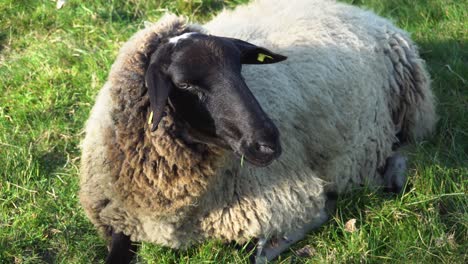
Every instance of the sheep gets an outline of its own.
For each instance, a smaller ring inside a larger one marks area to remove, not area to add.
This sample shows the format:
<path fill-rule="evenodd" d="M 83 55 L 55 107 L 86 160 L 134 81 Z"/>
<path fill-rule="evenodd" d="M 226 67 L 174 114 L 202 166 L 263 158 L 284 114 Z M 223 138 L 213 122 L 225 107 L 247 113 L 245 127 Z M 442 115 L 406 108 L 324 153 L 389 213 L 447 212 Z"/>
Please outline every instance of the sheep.
<path fill-rule="evenodd" d="M 182 18 L 169 14 L 135 34 L 121 49 L 104 86 L 99 93 L 86 125 L 82 149 L 80 176 L 80 202 L 90 220 L 111 245 L 107 263 L 113 263 L 118 260 L 131 261 L 131 242 L 144 241 L 174 248 L 185 248 L 208 239 L 245 243 L 258 238 L 256 261 L 271 260 L 311 230 L 323 224 L 328 218 L 328 211 L 337 195 L 362 184 L 400 191 L 404 183 L 405 158 L 396 152 L 400 143 L 416 141 L 431 133 L 436 122 L 435 105 L 425 64 L 407 33 L 369 11 L 333 1 L 305 0 L 258 0 L 231 11 L 225 10 L 205 25 L 190 24 Z M 269 240 L 286 237 L 274 245 Z"/>

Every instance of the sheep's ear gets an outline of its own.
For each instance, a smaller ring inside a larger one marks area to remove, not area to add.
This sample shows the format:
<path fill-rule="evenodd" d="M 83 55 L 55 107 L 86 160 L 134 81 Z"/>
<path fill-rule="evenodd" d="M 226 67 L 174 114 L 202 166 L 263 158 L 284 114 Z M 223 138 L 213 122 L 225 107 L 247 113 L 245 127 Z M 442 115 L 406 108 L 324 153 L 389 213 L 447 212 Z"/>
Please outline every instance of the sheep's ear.
<path fill-rule="evenodd" d="M 283 61 L 287 59 L 287 57 L 273 52 L 265 48 L 257 46 L 248 42 L 242 40 L 231 38 L 226 38 L 234 43 L 238 47 L 241 52 L 241 64 L 268 64 L 275 63 Z"/>
<path fill-rule="evenodd" d="M 156 63 L 152 62 L 149 66 L 146 72 L 145 77 L 146 84 L 150 101 L 150 108 L 153 113 L 149 115 L 151 120 L 147 121 L 152 124 L 151 130 L 152 132 L 156 130 L 159 123 L 163 116 L 165 107 L 172 84 L 168 77 L 159 70 Z"/>

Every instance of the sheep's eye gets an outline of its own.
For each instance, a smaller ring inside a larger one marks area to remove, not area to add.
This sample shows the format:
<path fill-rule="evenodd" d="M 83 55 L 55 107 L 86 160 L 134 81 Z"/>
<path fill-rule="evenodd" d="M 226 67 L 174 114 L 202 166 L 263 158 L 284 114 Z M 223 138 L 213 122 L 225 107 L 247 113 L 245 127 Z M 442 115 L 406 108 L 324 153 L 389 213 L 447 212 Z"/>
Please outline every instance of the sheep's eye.
<path fill-rule="evenodd" d="M 187 89 L 191 88 L 191 85 L 187 83 L 179 83 L 177 86 L 181 89 Z"/>

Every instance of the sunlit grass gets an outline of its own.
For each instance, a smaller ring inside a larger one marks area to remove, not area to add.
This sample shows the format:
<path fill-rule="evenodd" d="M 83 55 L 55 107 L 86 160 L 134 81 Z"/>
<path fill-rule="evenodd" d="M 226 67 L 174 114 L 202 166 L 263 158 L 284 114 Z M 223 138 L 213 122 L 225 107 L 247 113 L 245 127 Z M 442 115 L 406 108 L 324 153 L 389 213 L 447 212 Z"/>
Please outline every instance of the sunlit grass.
<path fill-rule="evenodd" d="M 0 0 L 0 263 L 79 263 L 102 262 L 106 253 L 105 243 L 99 237 L 79 206 L 77 197 L 78 185 L 79 142 L 82 137 L 82 129 L 97 92 L 103 84 L 120 45 L 148 21 L 155 21 L 166 11 L 175 12 L 197 21 L 205 21 L 225 6 L 229 8 L 247 1 L 243 0 L 168 1 L 67 1 L 62 9 L 57 10 L 55 1 Z M 468 7 L 467 1 L 447 0 L 347 0 L 351 3 L 369 8 L 386 17 L 390 18 L 399 26 L 411 32 L 430 71 L 438 101 L 439 121 L 436 134 L 427 140 L 404 150 L 410 159 L 409 182 L 405 195 L 394 196 L 363 190 L 358 190 L 338 200 L 338 209 L 329 223 L 310 235 L 290 252 L 280 258 L 279 263 L 290 263 L 292 258 L 301 263 L 463 263 L 467 263 L 468 212 L 467 186 L 468 180 Z M 138 260 L 145 263 L 247 263 L 247 252 L 214 241 L 184 250 L 177 251 L 148 244 L 142 246 Z M 298 259 L 293 251 L 309 244 L 314 249 L 311 258 Z M 356 219 L 357 231 L 350 233 L 343 226 L 350 219 Z"/>

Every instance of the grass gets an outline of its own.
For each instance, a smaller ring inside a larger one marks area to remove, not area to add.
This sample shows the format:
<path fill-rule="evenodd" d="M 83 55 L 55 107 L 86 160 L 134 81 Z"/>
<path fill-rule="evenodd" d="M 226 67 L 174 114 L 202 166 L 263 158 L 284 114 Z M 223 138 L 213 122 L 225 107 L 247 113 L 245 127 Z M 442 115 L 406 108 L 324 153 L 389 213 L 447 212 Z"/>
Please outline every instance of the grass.
<path fill-rule="evenodd" d="M 78 184 L 79 142 L 82 137 L 81 131 L 97 92 L 103 84 L 120 45 L 148 21 L 155 21 L 166 11 L 176 12 L 198 21 L 206 21 L 224 6 L 232 7 L 247 0 L 107 1 L 67 1 L 62 9 L 57 10 L 55 0 L 0 0 L 0 154 L 0 263 L 100 263 L 106 255 L 106 248 L 79 206 L 77 196 Z M 414 40 L 419 44 L 422 57 L 426 60 L 433 80 L 433 88 L 439 101 L 438 108 L 440 119 L 435 136 L 405 150 L 410 159 L 409 180 L 406 193 L 395 197 L 363 189 L 340 198 L 337 211 L 329 223 L 310 235 L 276 262 L 289 263 L 293 260 L 302 263 L 467 263 L 468 233 L 468 31 L 468 2 L 456 0 L 348 0 L 348 2 L 371 9 L 383 16 L 393 19 L 397 25 L 411 32 Z M 142 246 L 138 260 L 145 263 L 247 263 L 246 253 L 213 240 L 185 251 L 176 251 L 148 244 Z M 312 257 L 299 259 L 294 251 L 308 244 L 313 250 Z M 345 232 L 345 222 L 356 218 L 357 231 Z"/>

